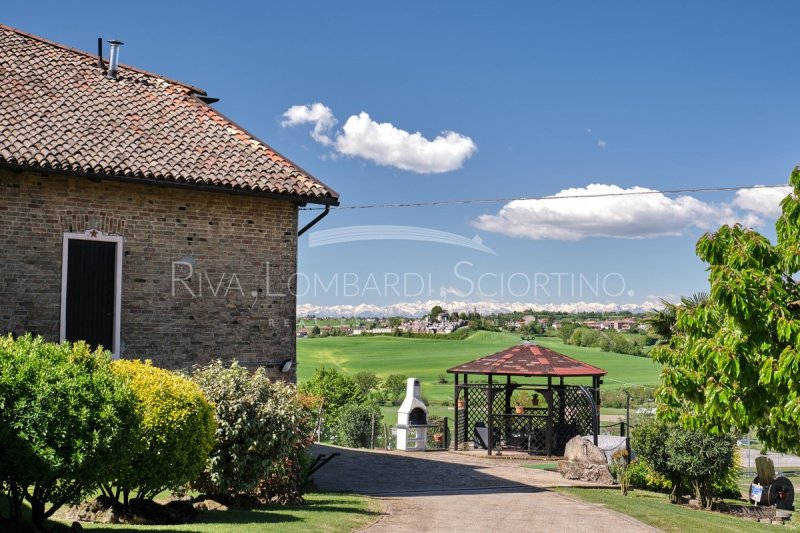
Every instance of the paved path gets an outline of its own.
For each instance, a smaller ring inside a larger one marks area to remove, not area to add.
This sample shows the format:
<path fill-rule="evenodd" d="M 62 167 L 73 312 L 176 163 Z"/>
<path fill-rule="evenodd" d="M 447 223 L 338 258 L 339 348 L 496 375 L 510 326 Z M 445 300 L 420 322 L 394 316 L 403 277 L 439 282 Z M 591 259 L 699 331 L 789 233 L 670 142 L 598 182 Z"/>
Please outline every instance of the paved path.
<path fill-rule="evenodd" d="M 375 497 L 384 505 L 384 513 L 380 520 L 367 529 L 368 533 L 391 532 L 441 532 L 450 531 L 492 533 L 496 532 L 543 531 L 642 532 L 655 530 L 633 519 L 598 506 L 575 501 L 546 489 L 559 486 L 596 486 L 588 483 L 572 484 L 556 473 L 523 467 L 528 461 L 449 452 L 410 453 L 357 450 L 316 445 L 315 453 L 341 453 L 313 476 L 318 488 L 325 491 L 350 491 Z"/>

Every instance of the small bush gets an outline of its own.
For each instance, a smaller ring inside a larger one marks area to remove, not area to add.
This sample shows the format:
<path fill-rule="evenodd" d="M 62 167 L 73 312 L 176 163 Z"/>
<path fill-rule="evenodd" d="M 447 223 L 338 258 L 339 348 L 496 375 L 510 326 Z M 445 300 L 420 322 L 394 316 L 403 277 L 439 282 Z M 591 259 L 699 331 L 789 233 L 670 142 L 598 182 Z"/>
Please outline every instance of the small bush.
<path fill-rule="evenodd" d="M 671 486 L 670 501 L 677 503 L 684 487 L 689 484 L 703 507 L 710 508 L 713 497 L 721 495 L 718 490 L 727 484 L 725 480 L 733 476 L 732 471 L 738 469 L 734 457 L 736 453 L 735 439 L 728 434 L 714 435 L 698 429 L 686 429 L 677 424 L 650 418 L 643 421 L 632 431 L 632 447 L 654 471 L 668 478 Z"/>
<path fill-rule="evenodd" d="M 214 442 L 215 428 L 214 407 L 208 402 L 199 387 L 191 381 L 175 373 L 152 366 L 149 361 L 119 360 L 112 363 L 113 371 L 127 381 L 137 399 L 137 409 L 141 422 L 125 466 L 111 483 L 104 485 L 105 494 L 127 505 L 130 492 L 136 490 L 136 498 L 151 498 L 166 489 L 177 489 L 195 479 L 204 468 Z"/>
<path fill-rule="evenodd" d="M 303 414 L 293 432 L 293 443 L 291 449 L 286 456 L 278 460 L 272 467 L 268 477 L 260 482 L 256 495 L 264 501 L 281 505 L 297 505 L 303 503 L 303 490 L 308 481 L 308 472 L 312 462 L 309 448 L 312 443 L 317 411 L 321 399 L 302 395 L 298 395 L 298 402 Z"/>
<path fill-rule="evenodd" d="M 628 451 L 623 449 L 617 451 L 612 454 L 612 461 L 613 469 L 612 473 L 620 487 L 621 492 L 623 496 L 627 496 L 629 489 L 631 485 L 630 480 L 630 475 L 628 471 L 629 465 L 629 456 Z"/>
<path fill-rule="evenodd" d="M 92 352 L 84 342 L 55 344 L 27 335 L 15 340 L 10 336 L 0 339 L 0 484 L 5 484 L 10 501 L 10 519 L 20 519 L 23 498 L 30 503 L 32 521 L 39 526 L 62 505 L 75 504 L 95 490 L 102 483 L 113 477 L 120 467 L 138 424 L 133 393 L 121 378 L 111 371 L 110 354 L 99 349 Z"/>
<path fill-rule="evenodd" d="M 298 400 L 293 386 L 280 382 L 271 382 L 264 369 L 260 368 L 253 372 L 235 363 L 225 367 L 219 360 L 197 369 L 192 374 L 192 379 L 200 386 L 208 400 L 214 403 L 217 426 L 214 447 L 204 470 L 192 486 L 205 493 L 234 495 L 244 493 L 255 494 L 260 481 L 268 478 L 271 468 L 282 458 L 292 453 L 297 441 L 296 428 L 306 428 L 308 415 Z"/>
<path fill-rule="evenodd" d="M 344 407 L 341 412 L 338 423 L 338 434 L 340 439 L 340 443 L 344 446 L 356 448 L 366 448 L 370 447 L 374 422 L 375 437 L 377 437 L 381 429 L 381 424 L 382 416 L 379 409 L 375 406 L 360 404 L 352 404 Z"/>
<path fill-rule="evenodd" d="M 627 472 L 629 482 L 631 487 L 639 489 L 657 492 L 669 492 L 671 486 L 669 481 L 663 476 L 655 472 L 641 457 L 637 457 L 630 462 Z"/>

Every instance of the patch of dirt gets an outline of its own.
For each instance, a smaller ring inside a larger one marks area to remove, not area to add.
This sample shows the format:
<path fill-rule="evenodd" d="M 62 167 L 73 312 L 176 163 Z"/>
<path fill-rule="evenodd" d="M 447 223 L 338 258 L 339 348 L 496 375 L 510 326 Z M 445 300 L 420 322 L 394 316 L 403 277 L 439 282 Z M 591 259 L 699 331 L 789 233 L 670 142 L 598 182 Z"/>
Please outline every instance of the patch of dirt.
<path fill-rule="evenodd" d="M 161 504 L 148 499 L 130 499 L 127 509 L 114 500 L 105 496 L 101 496 L 93 500 L 81 504 L 68 510 L 66 514 L 66 519 L 88 522 L 115 524 L 160 525 L 181 524 L 192 522 L 198 513 L 190 500 L 176 500 Z"/>

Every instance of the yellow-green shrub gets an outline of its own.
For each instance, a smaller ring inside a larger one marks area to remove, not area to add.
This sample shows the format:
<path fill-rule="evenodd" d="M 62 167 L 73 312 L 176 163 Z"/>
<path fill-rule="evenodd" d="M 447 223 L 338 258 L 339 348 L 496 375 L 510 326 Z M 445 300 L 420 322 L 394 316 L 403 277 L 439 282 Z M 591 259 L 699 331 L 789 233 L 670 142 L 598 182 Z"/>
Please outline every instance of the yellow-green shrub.
<path fill-rule="evenodd" d="M 216 428 L 213 405 L 209 403 L 198 385 L 176 373 L 152 366 L 151 361 L 127 360 L 118 360 L 113 363 L 113 372 L 127 379 L 137 401 L 137 408 L 141 420 L 137 437 L 126 464 L 114 481 L 103 488 L 106 494 L 127 504 L 128 496 L 133 493 L 139 498 L 151 498 L 163 490 L 181 487 L 199 475 L 205 465 L 214 443 L 214 435 Z"/>

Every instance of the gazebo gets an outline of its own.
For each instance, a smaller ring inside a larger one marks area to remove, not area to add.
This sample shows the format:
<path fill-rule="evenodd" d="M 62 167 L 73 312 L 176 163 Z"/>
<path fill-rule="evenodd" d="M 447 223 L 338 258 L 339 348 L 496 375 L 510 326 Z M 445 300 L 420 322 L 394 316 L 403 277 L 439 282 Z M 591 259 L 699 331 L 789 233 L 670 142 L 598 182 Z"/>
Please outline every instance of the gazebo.
<path fill-rule="evenodd" d="M 524 343 L 449 369 L 448 373 L 454 373 L 454 398 L 456 405 L 454 421 L 454 446 L 473 440 L 475 447 L 485 447 L 490 456 L 495 449 L 524 451 L 532 455 L 562 456 L 566 443 L 576 435 L 592 435 L 596 445 L 599 428 L 599 389 L 606 371 L 533 343 Z M 512 406 L 512 396 L 526 390 L 534 398 L 541 397 L 543 401 L 516 408 Z M 470 376 L 484 376 L 485 380 L 469 380 Z"/>

